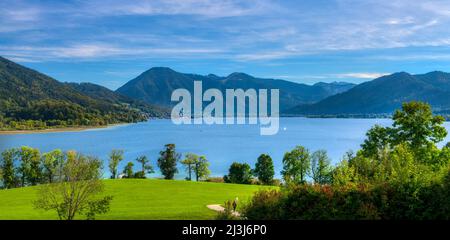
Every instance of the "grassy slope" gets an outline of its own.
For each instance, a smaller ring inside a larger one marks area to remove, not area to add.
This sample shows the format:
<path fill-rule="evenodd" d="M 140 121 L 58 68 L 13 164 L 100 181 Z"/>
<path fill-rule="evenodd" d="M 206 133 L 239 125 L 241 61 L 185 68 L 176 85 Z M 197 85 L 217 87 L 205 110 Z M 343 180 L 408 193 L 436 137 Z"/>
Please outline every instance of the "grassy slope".
<path fill-rule="evenodd" d="M 213 219 L 216 213 L 208 209 L 205 205 L 212 204 L 222 204 L 225 200 L 239 197 L 241 203 L 246 200 L 257 190 L 266 187 L 251 185 L 245 185 L 213 183 L 159 180 L 149 180 L 131 179 L 129 180 L 105 180 L 105 195 L 113 195 L 114 197 L 111 206 L 111 211 L 105 215 L 98 216 L 98 219 Z M 56 219 L 56 213 L 52 211 L 48 212 L 33 209 L 32 203 L 36 196 L 36 187 L 28 187 L 8 190 L 0 190 L 0 219 Z"/>

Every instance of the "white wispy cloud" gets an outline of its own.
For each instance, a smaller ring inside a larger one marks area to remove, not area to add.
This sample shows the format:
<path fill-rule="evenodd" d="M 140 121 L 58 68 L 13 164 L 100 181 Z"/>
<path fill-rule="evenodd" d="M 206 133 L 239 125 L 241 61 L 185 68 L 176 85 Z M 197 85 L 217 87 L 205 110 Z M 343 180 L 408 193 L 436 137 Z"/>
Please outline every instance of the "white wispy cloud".
<path fill-rule="evenodd" d="M 137 1 L 115 0 L 94 0 L 89 2 L 84 6 L 83 11 L 89 14 L 96 15 L 196 15 L 213 18 L 230 17 L 250 15 L 262 13 L 270 9 L 271 4 L 267 1 L 263 0 L 255 1 L 246 1 L 224 0 L 219 1 L 209 0 L 143 0 Z"/>
<path fill-rule="evenodd" d="M 382 76 L 388 75 L 391 73 L 380 73 L 366 72 L 363 72 L 359 73 L 347 73 L 333 74 L 329 76 L 333 76 L 337 78 L 350 78 L 367 79 L 373 79 L 378 78 Z"/>
<path fill-rule="evenodd" d="M 219 54 L 223 51 L 220 49 L 192 48 L 174 48 L 132 47 L 125 48 L 106 44 L 78 44 L 64 47 L 40 47 L 30 46 L 8 47 L 0 47 L 0 54 L 10 58 L 23 61 L 40 61 L 60 59 L 99 59 L 111 57 L 149 57 L 157 55 L 167 57 L 169 58 L 174 56 L 181 57 L 185 55 L 194 56 L 194 55 Z"/>
<path fill-rule="evenodd" d="M 412 53 L 414 54 L 393 55 L 388 54 L 368 57 L 368 59 L 380 61 L 380 60 L 385 61 L 424 61 L 428 60 L 437 61 L 449 61 L 450 59 L 450 54 L 448 53 L 430 53 L 416 54 Z"/>
<path fill-rule="evenodd" d="M 347 52 L 365 50 L 417 47 L 450 47 L 450 34 L 448 30 L 450 23 L 450 7 L 447 1 L 433 0 L 424 3 L 412 4 L 406 0 L 377 1 L 373 0 L 364 1 L 344 0 L 329 1 L 325 6 L 312 4 L 305 2 L 285 2 L 269 0 L 248 1 L 244 0 L 138 0 L 134 1 L 118 0 L 106 0 L 74 1 L 49 3 L 21 0 L 0 2 L 0 39 L 8 38 L 9 42 L 0 47 L 0 54 L 27 60 L 68 58 L 81 59 L 92 59 L 110 57 L 143 57 L 150 56 L 208 58 L 215 54 L 215 57 L 239 62 L 270 61 L 308 55 L 325 55 L 331 52 Z M 46 34 L 45 38 L 29 38 L 35 32 Z M 133 17 L 134 23 L 126 21 L 127 17 Z M 35 40 L 31 46 L 30 39 Z"/>
<path fill-rule="evenodd" d="M 435 14 L 447 17 L 450 17 L 450 6 L 447 0 L 438 0 L 438 1 L 426 2 L 420 2 L 419 4 L 420 8 L 427 10 L 427 11 L 435 13 Z"/>
<path fill-rule="evenodd" d="M 390 73 L 365 72 L 364 72 L 357 72 L 353 73 L 337 73 L 331 74 L 309 75 L 275 75 L 270 77 L 275 78 L 291 80 L 299 80 L 312 79 L 316 80 L 325 79 L 331 80 L 336 79 L 349 79 L 353 78 L 358 79 L 373 79 L 378 78 L 382 76 L 389 75 Z"/>
<path fill-rule="evenodd" d="M 236 60 L 241 61 L 261 61 L 279 59 L 285 58 L 291 56 L 297 56 L 301 55 L 300 52 L 284 51 L 264 51 L 266 52 L 262 52 L 243 54 L 237 54 L 235 57 Z"/>
<path fill-rule="evenodd" d="M 327 75 L 273 75 L 267 77 L 277 79 L 296 80 L 311 79 L 328 79 L 331 77 Z"/>

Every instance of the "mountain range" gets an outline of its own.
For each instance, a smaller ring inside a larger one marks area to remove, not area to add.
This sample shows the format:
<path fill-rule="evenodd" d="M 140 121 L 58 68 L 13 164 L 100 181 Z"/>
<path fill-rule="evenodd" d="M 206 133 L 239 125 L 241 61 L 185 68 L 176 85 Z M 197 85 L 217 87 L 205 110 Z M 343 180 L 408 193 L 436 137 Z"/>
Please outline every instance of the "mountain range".
<path fill-rule="evenodd" d="M 295 115 L 347 115 L 370 114 L 390 114 L 396 109 L 400 108 L 403 102 L 413 101 L 422 101 L 430 104 L 435 112 L 442 113 L 448 113 L 450 109 L 450 73 L 436 71 L 423 74 L 418 74 L 414 75 L 404 72 L 400 72 L 389 75 L 383 76 L 374 80 L 362 83 L 344 92 L 334 95 L 312 104 L 301 104 L 285 111 L 286 114 Z"/>
<path fill-rule="evenodd" d="M 224 91 L 228 89 L 280 89 L 280 108 L 282 115 L 295 116 L 359 116 L 392 114 L 404 102 L 415 100 L 429 103 L 435 112 L 450 116 L 450 73 L 436 71 L 424 74 L 410 74 L 402 71 L 356 85 L 344 82 L 320 83 L 309 85 L 276 79 L 254 77 L 244 73 L 233 73 L 227 76 L 189 74 L 177 72 L 167 67 L 154 67 L 144 72 L 115 91 L 102 86 L 90 83 L 64 83 L 36 71 L 0 57 L 0 129 L 33 128 L 36 123 L 40 127 L 86 125 L 102 125 L 114 123 L 143 121 L 149 117 L 168 117 L 173 104 L 170 99 L 173 90 L 183 88 L 193 91 L 194 80 L 202 81 L 203 89 L 215 88 Z"/>
<path fill-rule="evenodd" d="M 28 129 L 65 126 L 94 125 L 103 125 L 115 123 L 142 121 L 152 116 L 160 116 L 165 114 L 160 109 L 139 101 L 127 97 L 97 85 L 91 84 L 73 84 L 60 82 L 48 76 L 0 57 L 0 129 Z"/>
<path fill-rule="evenodd" d="M 195 80 L 202 80 L 203 89 L 215 88 L 220 90 L 224 93 L 225 89 L 233 89 L 240 88 L 246 90 L 250 88 L 257 89 L 280 89 L 280 109 L 283 110 L 291 108 L 299 104 L 313 103 L 335 94 L 346 91 L 355 86 L 354 84 L 338 82 L 330 83 L 320 83 L 313 85 L 309 85 L 274 79 L 257 78 L 244 73 L 233 73 L 225 77 L 221 77 L 213 74 L 203 75 L 180 73 L 165 67 L 154 67 L 143 73 L 118 89 L 117 92 L 126 96 L 144 101 L 148 103 L 169 107 L 174 104 L 170 100 L 172 91 L 179 88 L 183 88 L 192 92 Z"/>

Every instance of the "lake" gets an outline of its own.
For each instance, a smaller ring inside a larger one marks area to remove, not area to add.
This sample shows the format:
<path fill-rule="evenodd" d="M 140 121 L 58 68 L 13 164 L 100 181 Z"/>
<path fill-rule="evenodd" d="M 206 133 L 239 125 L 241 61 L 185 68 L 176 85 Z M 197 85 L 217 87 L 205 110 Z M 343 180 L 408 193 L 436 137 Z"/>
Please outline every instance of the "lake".
<path fill-rule="evenodd" d="M 122 171 L 124 165 L 142 155 L 147 155 L 156 170 L 156 163 L 159 153 L 167 143 L 175 143 L 178 152 L 183 154 L 191 152 L 200 155 L 205 155 L 211 164 L 212 176 L 222 176 L 226 174 L 231 163 L 235 161 L 248 163 L 253 167 L 258 156 L 263 153 L 269 154 L 273 159 L 275 165 L 276 177 L 279 177 L 282 166 L 282 159 L 285 152 L 291 150 L 297 145 L 303 145 L 312 151 L 323 149 L 327 151 L 333 163 L 339 162 L 346 151 L 351 150 L 357 150 L 365 137 L 365 132 L 371 127 L 376 124 L 387 126 L 391 124 L 391 119 L 330 119 L 294 118 L 280 118 L 280 129 L 278 134 L 270 136 L 259 136 L 259 125 L 175 125 L 169 120 L 151 120 L 147 122 L 117 126 L 101 129 L 94 129 L 77 132 L 64 132 L 10 135 L 0 135 L 0 150 L 13 147 L 28 146 L 38 148 L 43 152 L 58 148 L 64 150 L 76 150 L 85 154 L 98 156 L 105 161 L 105 177 L 108 177 L 107 168 L 108 153 L 113 149 L 123 149 L 125 153 L 125 159 L 120 165 L 119 170 Z M 180 165 L 178 178 L 184 178 L 186 173 Z M 446 122 L 445 127 L 450 131 L 450 123 Z M 136 171 L 140 167 L 135 163 Z M 160 176 L 158 171 L 153 176 Z M 449 137 L 443 142 L 450 141 Z"/>

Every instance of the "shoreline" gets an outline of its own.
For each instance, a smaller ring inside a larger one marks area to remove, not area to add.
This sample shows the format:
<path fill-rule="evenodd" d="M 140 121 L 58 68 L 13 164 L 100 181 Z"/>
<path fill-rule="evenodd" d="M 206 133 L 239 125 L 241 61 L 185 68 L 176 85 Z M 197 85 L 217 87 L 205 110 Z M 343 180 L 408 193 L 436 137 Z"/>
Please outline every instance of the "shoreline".
<path fill-rule="evenodd" d="M 126 125 L 131 124 L 129 123 L 121 123 L 117 124 L 113 124 L 102 126 L 86 126 L 72 127 L 54 128 L 35 130 L 0 130 L 0 135 L 9 135 L 28 134 L 38 134 L 49 133 L 70 132 L 80 132 L 88 130 L 101 129 L 111 128 L 112 127 Z"/>

